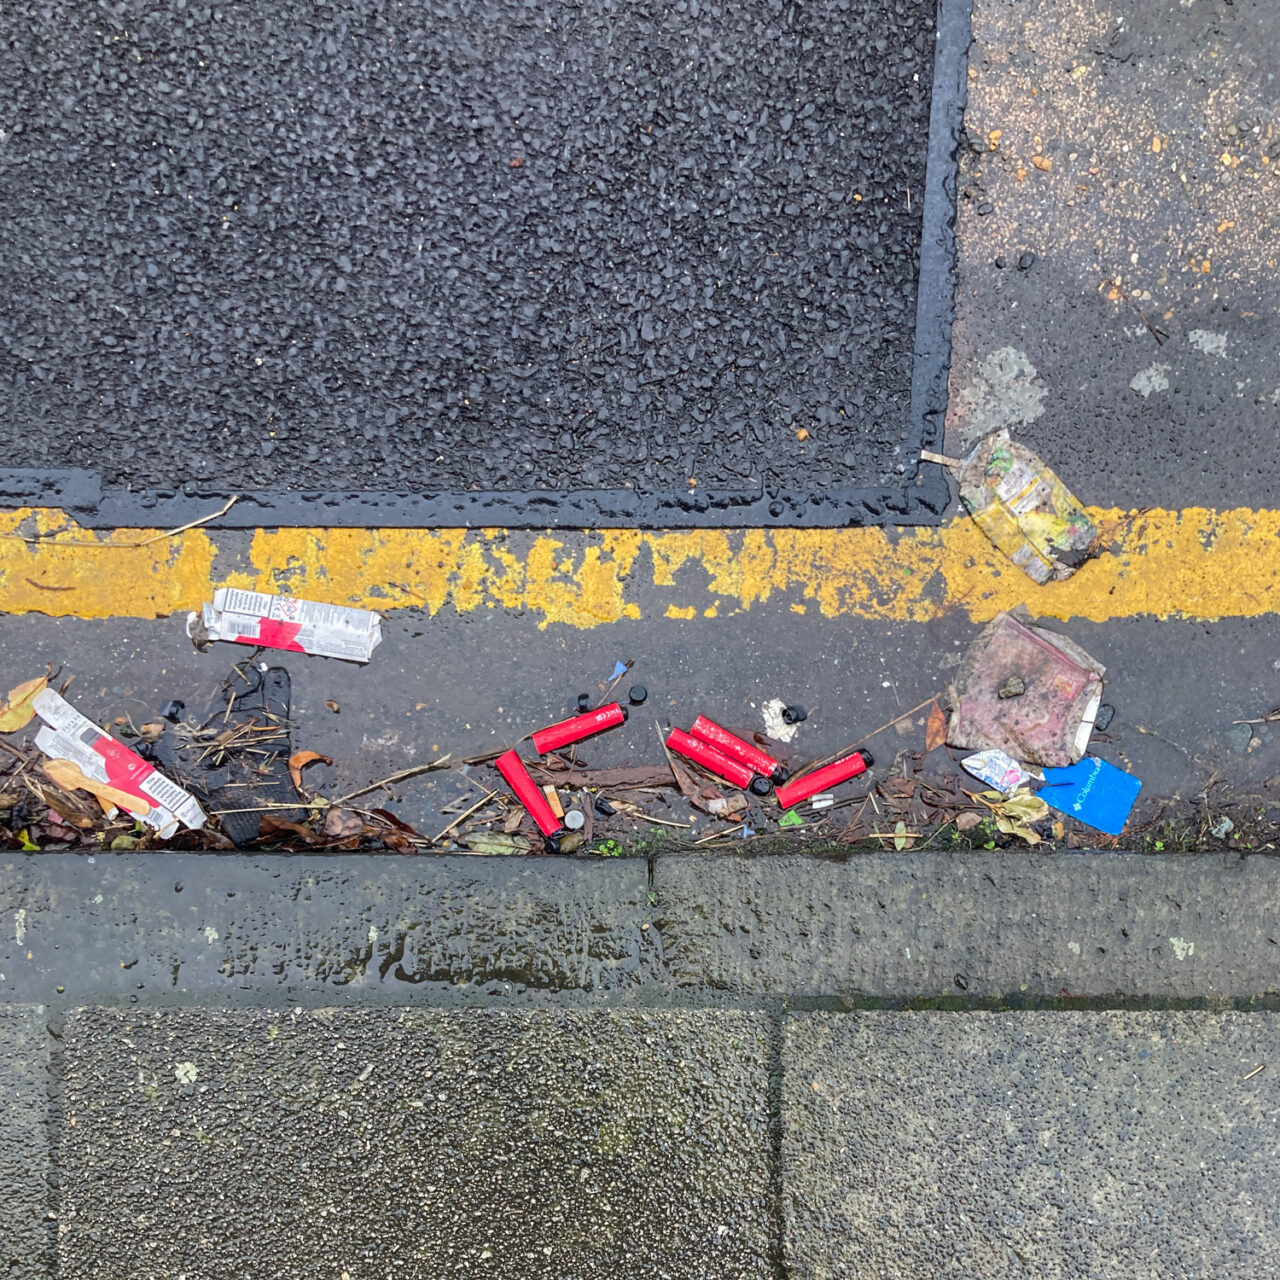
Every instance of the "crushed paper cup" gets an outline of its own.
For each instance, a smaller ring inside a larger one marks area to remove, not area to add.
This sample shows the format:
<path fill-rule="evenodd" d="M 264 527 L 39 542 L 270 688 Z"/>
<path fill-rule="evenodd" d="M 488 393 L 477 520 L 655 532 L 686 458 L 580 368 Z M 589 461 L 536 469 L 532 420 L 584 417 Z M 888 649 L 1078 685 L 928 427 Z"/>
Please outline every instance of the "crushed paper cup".
<path fill-rule="evenodd" d="M 71 761 L 84 775 L 138 801 L 136 810 L 121 802 L 137 818 L 166 838 L 174 834 L 180 824 L 193 829 L 203 828 L 207 817 L 194 797 L 87 718 L 55 692 L 45 689 L 34 698 L 32 705 L 45 724 L 36 735 L 36 744 L 50 759 Z"/>
<path fill-rule="evenodd" d="M 212 602 L 204 605 L 200 614 L 190 613 L 186 631 L 199 647 L 218 640 L 368 663 L 374 648 L 381 642 L 380 615 L 371 611 L 323 604 L 285 596 L 227 588 L 217 589 Z"/>
<path fill-rule="evenodd" d="M 964 758 L 959 763 L 970 774 L 1005 794 L 1010 794 L 1031 780 L 1039 780 L 1042 776 L 1038 770 L 1028 770 L 1004 751 L 992 750 L 977 753 Z"/>

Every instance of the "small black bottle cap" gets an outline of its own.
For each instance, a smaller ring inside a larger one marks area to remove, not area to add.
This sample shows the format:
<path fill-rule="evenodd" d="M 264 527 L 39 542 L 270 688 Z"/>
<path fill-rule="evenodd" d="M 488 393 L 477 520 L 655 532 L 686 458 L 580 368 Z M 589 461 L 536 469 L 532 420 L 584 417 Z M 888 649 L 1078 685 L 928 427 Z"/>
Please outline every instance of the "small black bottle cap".
<path fill-rule="evenodd" d="M 780 764 L 773 771 L 771 775 L 772 782 L 776 785 L 781 785 L 786 782 L 789 776 L 789 772 L 786 767 Z"/>
<path fill-rule="evenodd" d="M 751 781 L 748 788 L 751 794 L 762 797 L 768 795 L 771 788 L 771 784 L 769 780 L 760 776 L 754 776 Z"/>
<path fill-rule="evenodd" d="M 865 749 L 859 749 L 859 754 L 863 759 L 865 767 L 869 770 L 874 764 L 874 758 L 871 753 Z"/>
<path fill-rule="evenodd" d="M 548 854 L 558 855 L 560 852 L 560 837 L 565 834 L 564 828 L 553 834 L 544 837 L 544 851 Z"/>
<path fill-rule="evenodd" d="M 807 719 L 808 712 L 806 708 L 797 704 L 785 706 L 782 712 L 782 718 L 786 724 L 793 724 L 801 722 Z"/>
<path fill-rule="evenodd" d="M 628 692 L 628 700 L 631 705 L 638 706 L 643 704 L 647 698 L 647 690 L 645 686 L 641 685 L 633 685 Z"/>

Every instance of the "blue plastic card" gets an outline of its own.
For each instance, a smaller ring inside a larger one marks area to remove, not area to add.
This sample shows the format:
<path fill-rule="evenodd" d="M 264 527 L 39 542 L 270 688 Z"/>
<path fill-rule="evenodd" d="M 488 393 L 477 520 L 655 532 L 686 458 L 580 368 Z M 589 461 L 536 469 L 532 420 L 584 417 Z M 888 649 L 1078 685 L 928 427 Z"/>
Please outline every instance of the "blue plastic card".
<path fill-rule="evenodd" d="M 1050 807 L 1110 835 L 1120 835 L 1141 787 L 1141 781 L 1099 758 L 1087 756 L 1075 764 L 1064 768 L 1048 768 L 1044 770 L 1045 784 L 1037 793 Z"/>

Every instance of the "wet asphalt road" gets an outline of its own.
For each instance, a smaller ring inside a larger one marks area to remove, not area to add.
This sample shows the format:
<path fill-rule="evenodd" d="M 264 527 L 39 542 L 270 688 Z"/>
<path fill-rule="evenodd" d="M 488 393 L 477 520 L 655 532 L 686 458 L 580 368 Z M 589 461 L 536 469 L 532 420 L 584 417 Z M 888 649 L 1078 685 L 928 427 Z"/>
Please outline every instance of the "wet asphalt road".
<path fill-rule="evenodd" d="M 112 485 L 140 488 L 209 479 L 234 488 L 511 489 L 758 487 L 762 480 L 805 490 L 899 482 L 912 463 L 905 453 L 934 34 L 929 0 L 844 0 L 815 11 L 774 1 L 727 7 L 696 0 L 650 9 L 603 2 L 541 10 L 445 3 L 393 10 L 381 4 L 205 6 L 177 2 L 69 11 L 29 4 L 0 47 L 0 82 L 11 105 L 0 140 L 0 185 L 16 234 L 3 266 L 0 438 L 9 466 L 90 466 Z"/>

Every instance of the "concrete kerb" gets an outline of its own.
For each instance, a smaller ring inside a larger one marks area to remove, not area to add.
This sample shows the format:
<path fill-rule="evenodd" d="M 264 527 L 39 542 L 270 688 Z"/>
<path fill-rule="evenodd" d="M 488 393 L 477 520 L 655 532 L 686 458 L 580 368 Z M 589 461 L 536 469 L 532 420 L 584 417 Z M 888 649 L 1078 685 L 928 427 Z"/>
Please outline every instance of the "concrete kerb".
<path fill-rule="evenodd" d="M 852 1007 L 889 1003 L 1032 1004 L 1068 999 L 1102 1002 L 1274 1001 L 1280 994 L 1280 861 L 1266 856 L 981 853 L 744 856 L 720 853 L 617 860 L 442 857 L 156 854 L 7 856 L 0 861 L 0 1000 L 66 1008 L 87 1003 L 445 1004 L 491 1000 L 694 1004 L 831 999 Z"/>
<path fill-rule="evenodd" d="M 672 984 L 754 996 L 842 998 L 854 1005 L 887 1001 L 1036 1003 L 1066 998 L 1099 1001 L 1273 1000 L 1280 989 L 1280 861 L 1266 856 L 1154 855 L 1123 853 L 862 854 L 846 858 L 687 856 L 660 858 L 654 871 L 655 925 L 662 937 L 666 970 Z"/>

